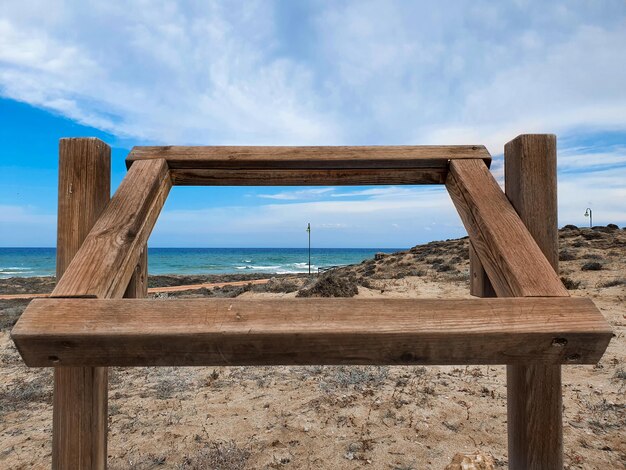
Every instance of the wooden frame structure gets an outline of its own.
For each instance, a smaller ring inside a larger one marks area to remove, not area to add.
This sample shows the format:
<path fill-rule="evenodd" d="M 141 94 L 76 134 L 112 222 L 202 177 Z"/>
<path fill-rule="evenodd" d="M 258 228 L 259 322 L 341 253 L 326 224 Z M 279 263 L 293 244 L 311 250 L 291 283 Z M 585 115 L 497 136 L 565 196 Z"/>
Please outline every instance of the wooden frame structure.
<path fill-rule="evenodd" d="M 561 374 L 562 364 L 596 364 L 613 336 L 610 327 L 590 300 L 570 298 L 557 274 L 556 175 L 556 138 L 552 135 L 521 135 L 505 146 L 505 194 L 489 171 L 491 157 L 484 146 L 310 147 L 134 147 L 127 159 L 128 173 L 110 201 L 110 148 L 98 139 L 63 139 L 60 144 L 59 204 L 57 259 L 58 283 L 50 298 L 33 300 L 12 330 L 12 338 L 27 365 L 55 367 L 52 467 L 58 469 L 106 469 L 107 397 L 107 366 L 289 365 L 294 364 L 507 364 L 509 459 L 510 469 L 562 469 Z M 467 230 L 471 243 L 471 294 L 480 297 L 499 297 L 469 300 L 379 300 L 333 299 L 262 300 L 220 299 L 180 300 L 164 303 L 145 300 L 147 271 L 146 242 L 172 185 L 301 185 L 408 184 L 445 184 Z"/>

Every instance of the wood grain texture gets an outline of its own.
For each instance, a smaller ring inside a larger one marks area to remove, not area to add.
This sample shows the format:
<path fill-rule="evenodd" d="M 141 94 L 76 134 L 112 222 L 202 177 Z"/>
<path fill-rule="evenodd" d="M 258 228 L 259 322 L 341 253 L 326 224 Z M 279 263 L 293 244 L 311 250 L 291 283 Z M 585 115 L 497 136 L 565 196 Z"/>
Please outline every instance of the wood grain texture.
<path fill-rule="evenodd" d="M 60 279 L 97 219 L 108 203 L 110 198 L 110 179 L 111 153 L 109 146 L 97 138 L 66 138 L 60 140 L 59 147 L 58 213 L 57 230 L 57 252 L 56 275 Z"/>
<path fill-rule="evenodd" d="M 57 470 L 74 469 L 106 469 L 107 447 L 107 400 L 108 372 L 106 367 L 54 367 L 52 468 Z M 59 149 L 59 180 L 57 248 L 57 279 L 61 278 L 96 221 L 110 200 L 110 149 L 108 145 L 96 138 L 61 139 Z"/>
<path fill-rule="evenodd" d="M 90 232 L 72 262 L 52 293 L 52 297 L 77 297 L 118 298 L 123 295 L 138 263 L 139 258 L 171 187 L 171 181 L 165 159 L 139 161 L 131 167 L 115 194 Z"/>
<path fill-rule="evenodd" d="M 188 147 L 180 146 L 134 147 L 127 158 L 128 167 L 138 160 L 161 158 L 167 160 L 170 169 L 232 169 L 236 170 L 251 169 L 261 170 L 276 169 L 318 170 L 323 169 L 347 169 L 351 170 L 364 169 L 435 168 L 446 169 L 449 159 L 461 159 L 466 158 L 483 159 L 488 166 L 492 158 L 483 145 L 457 145 L 455 146 L 332 146 L 288 147 L 266 146 L 206 146 Z"/>
<path fill-rule="evenodd" d="M 470 242 L 469 248 L 470 270 L 470 294 L 474 296 L 483 298 L 496 297 L 496 293 L 480 260 L 478 255 Z"/>
<path fill-rule="evenodd" d="M 470 237 L 471 242 L 479 257 L 498 296 L 510 297 L 545 296 L 569 296 L 556 273 L 537 245 L 513 207 L 487 168 L 481 160 L 452 160 L 446 186 Z"/>
<path fill-rule="evenodd" d="M 447 167 L 438 168 L 362 169 L 289 169 L 285 170 L 275 169 L 266 170 L 258 169 L 175 169 L 171 170 L 173 184 L 179 186 L 223 186 L 227 185 L 240 186 L 252 185 L 259 186 L 280 186 L 303 185 L 311 186 L 344 185 L 420 184 L 444 184 L 448 171 Z"/>
<path fill-rule="evenodd" d="M 54 381 L 53 416 L 52 469 L 57 470 L 85 469 L 102 470 L 106 469 L 107 445 L 108 367 L 55 367 Z"/>
<path fill-rule="evenodd" d="M 123 296 L 125 298 L 145 298 L 148 294 L 148 258 L 147 245 L 141 250 L 141 254 L 130 281 L 129 282 L 126 290 Z"/>
<path fill-rule="evenodd" d="M 513 470 L 554 470 L 563 468 L 562 392 L 561 391 L 561 366 L 531 365 L 507 366 L 507 396 L 509 468 Z M 522 135 L 505 145 L 505 190 L 508 198 L 555 271 L 558 271 L 557 183 L 556 160 L 556 137 L 552 135 Z M 551 285 L 545 285 L 546 296 L 558 293 Z"/>
<path fill-rule="evenodd" d="M 129 366 L 269 365 L 318 364 L 452 364 L 595 363 L 602 354 L 611 337 L 610 327 L 590 300 L 569 298 L 517 298 L 513 299 L 439 300 L 387 299 L 295 299 L 285 300 L 197 299 L 167 301 L 145 300 L 35 299 L 20 318 L 13 332 L 13 337 L 26 363 L 31 366 L 48 366 L 52 363 Z"/>
<path fill-rule="evenodd" d="M 517 137 L 505 145 L 505 193 L 526 227 L 554 269 L 558 271 L 558 231 L 557 180 L 556 136 L 551 134 L 527 135 Z"/>

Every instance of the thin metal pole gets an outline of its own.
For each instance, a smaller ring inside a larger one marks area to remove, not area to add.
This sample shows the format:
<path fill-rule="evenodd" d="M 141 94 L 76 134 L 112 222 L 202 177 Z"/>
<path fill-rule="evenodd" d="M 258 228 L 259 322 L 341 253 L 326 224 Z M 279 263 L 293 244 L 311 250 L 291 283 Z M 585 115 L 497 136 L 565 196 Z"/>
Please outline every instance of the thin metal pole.
<path fill-rule="evenodd" d="M 307 231 L 308 233 L 308 244 L 309 268 L 309 276 L 311 273 L 311 232 L 310 223 L 308 223 Z"/>

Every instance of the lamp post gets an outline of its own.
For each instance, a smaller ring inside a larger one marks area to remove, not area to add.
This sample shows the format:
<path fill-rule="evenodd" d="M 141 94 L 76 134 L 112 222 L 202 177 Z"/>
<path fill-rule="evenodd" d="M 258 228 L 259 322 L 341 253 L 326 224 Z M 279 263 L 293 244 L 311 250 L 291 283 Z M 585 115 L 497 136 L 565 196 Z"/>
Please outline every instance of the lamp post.
<path fill-rule="evenodd" d="M 585 213 L 584 215 L 585 217 L 589 217 L 590 222 L 589 225 L 591 229 L 592 227 L 592 210 L 589 208 L 587 208 Z"/>
<path fill-rule="evenodd" d="M 307 231 L 308 233 L 308 254 L 309 262 L 308 260 L 309 270 L 309 276 L 311 273 L 311 230 L 310 223 L 308 223 Z"/>

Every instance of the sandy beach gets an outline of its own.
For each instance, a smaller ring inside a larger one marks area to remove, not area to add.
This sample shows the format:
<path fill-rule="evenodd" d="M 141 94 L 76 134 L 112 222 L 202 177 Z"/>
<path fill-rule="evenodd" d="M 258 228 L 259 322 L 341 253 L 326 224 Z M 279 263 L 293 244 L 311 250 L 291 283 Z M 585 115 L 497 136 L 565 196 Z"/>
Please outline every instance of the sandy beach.
<path fill-rule="evenodd" d="M 109 378 L 109 435 L 108 460 L 110 469 L 176 468 L 181 469 L 328 469 L 445 469 L 457 454 L 479 453 L 486 462 L 482 468 L 507 468 L 505 368 L 500 366 L 426 367 L 313 367 L 111 368 Z M 601 361 L 596 366 L 568 366 L 563 368 L 565 461 L 567 469 L 626 469 L 626 444 L 623 436 L 626 425 L 626 308 L 626 230 L 608 227 L 581 229 L 569 226 L 560 231 L 560 274 L 571 295 L 592 298 L 616 333 Z M 467 238 L 426 244 L 317 276 L 284 275 L 261 281 L 268 275 L 180 276 L 151 276 L 149 286 L 162 289 L 150 295 L 158 302 L 173 297 L 289 298 L 299 296 L 355 296 L 359 298 L 469 298 L 469 267 L 468 242 Z M 28 368 L 23 364 L 8 334 L 30 300 L 26 299 L 1 299 L 0 310 L 0 468 L 49 468 L 51 459 L 52 370 Z M 0 295 L 46 294 L 54 288 L 55 278 L 13 278 L 0 280 Z"/>

